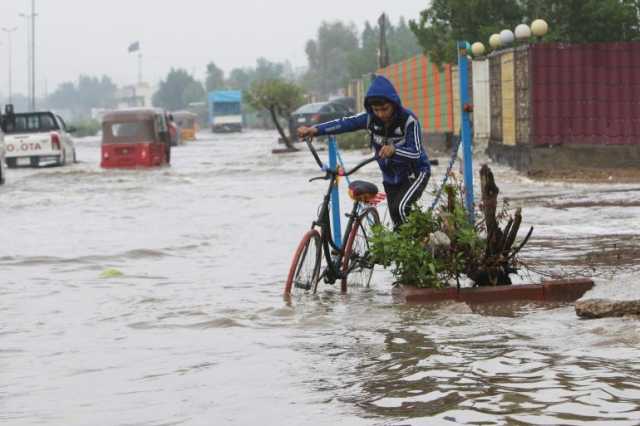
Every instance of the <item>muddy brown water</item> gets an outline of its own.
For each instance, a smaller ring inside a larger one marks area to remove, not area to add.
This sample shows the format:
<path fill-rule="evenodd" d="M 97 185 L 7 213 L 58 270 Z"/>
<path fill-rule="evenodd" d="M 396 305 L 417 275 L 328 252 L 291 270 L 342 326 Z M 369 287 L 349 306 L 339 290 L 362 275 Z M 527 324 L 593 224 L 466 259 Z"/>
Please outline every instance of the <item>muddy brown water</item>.
<path fill-rule="evenodd" d="M 318 295 L 296 299 L 288 306 L 280 297 L 293 250 L 318 208 L 325 183 L 307 181 L 318 173 L 308 152 L 273 156 L 274 132 L 250 132 L 217 136 L 202 131 L 197 141 L 175 149 L 171 168 L 128 171 L 102 170 L 99 166 L 99 144 L 94 138 L 77 141 L 79 164 L 64 168 L 9 170 L 7 184 L 0 188 L 0 269 L 0 423 L 10 425 L 454 425 L 459 424 L 640 425 L 640 323 L 628 319 L 579 320 L 571 305 L 542 306 L 522 304 L 474 309 L 464 305 L 404 306 L 393 301 L 390 274 L 377 269 L 370 289 L 355 289 L 345 296 L 326 284 Z M 637 258 L 640 234 L 640 185 L 535 182 L 492 164 L 498 185 L 513 207 L 523 207 L 523 228 L 536 227 L 524 257 L 539 269 L 569 272 L 584 268 L 587 256 L 614 253 L 612 258 L 600 257 L 595 289 L 586 297 L 640 298 Z M 379 183 L 378 171 L 370 165 L 359 176 Z M 440 181 L 447 159 L 441 158 L 429 188 Z M 343 153 L 347 166 L 364 157 L 364 153 Z M 519 278 L 523 282 L 541 278 L 533 274 Z"/>

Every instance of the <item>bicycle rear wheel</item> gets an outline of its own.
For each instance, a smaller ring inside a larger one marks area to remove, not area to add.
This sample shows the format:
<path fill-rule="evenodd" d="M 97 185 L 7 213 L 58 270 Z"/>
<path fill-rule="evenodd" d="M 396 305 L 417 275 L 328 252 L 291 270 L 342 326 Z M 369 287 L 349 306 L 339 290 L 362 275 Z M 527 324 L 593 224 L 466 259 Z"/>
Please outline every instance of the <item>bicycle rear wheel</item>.
<path fill-rule="evenodd" d="M 347 292 L 347 286 L 357 286 L 368 287 L 372 276 L 374 265 L 371 260 L 369 239 L 372 234 L 371 228 L 375 225 L 380 223 L 379 215 L 377 211 L 374 207 L 368 207 L 356 219 L 350 232 L 345 247 L 345 251 L 342 264 L 342 270 L 343 278 L 341 284 L 341 288 L 342 292 Z"/>
<path fill-rule="evenodd" d="M 297 248 L 293 258 L 285 286 L 284 292 L 285 296 L 310 292 L 316 293 L 321 262 L 321 240 L 320 235 L 317 230 L 311 229 L 303 237 Z"/>

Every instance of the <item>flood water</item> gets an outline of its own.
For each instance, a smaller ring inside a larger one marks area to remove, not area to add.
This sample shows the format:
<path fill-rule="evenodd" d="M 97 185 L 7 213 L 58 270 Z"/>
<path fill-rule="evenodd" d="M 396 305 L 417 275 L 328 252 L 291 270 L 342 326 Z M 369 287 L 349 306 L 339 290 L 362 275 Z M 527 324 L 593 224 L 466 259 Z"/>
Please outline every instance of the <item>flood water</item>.
<path fill-rule="evenodd" d="M 376 270 L 370 289 L 357 289 L 344 296 L 331 286 L 323 285 L 319 294 L 284 303 L 281 294 L 293 251 L 316 213 L 326 182 L 307 182 L 318 173 L 309 152 L 271 156 L 276 136 L 272 131 L 215 136 L 203 131 L 198 141 L 173 149 L 172 167 L 153 170 L 117 171 L 100 169 L 97 139 L 77 141 L 78 164 L 63 168 L 9 170 L 7 182 L 0 190 L 0 423 L 10 425 L 358 425 L 640 425 L 640 321 L 629 319 L 580 320 L 571 305 L 551 306 L 518 305 L 472 309 L 463 303 L 408 307 L 393 299 L 390 273 Z M 523 231 L 534 225 L 534 234 L 522 257 L 537 269 L 562 273 L 592 271 L 597 287 L 585 297 L 640 298 L 640 185 L 539 183 L 493 164 L 497 183 L 513 207 L 523 206 Z M 379 171 L 372 164 L 359 177 L 379 183 Z M 366 156 L 360 152 L 342 153 L 347 167 Z M 428 189 L 440 182 L 447 158 L 442 158 Z M 540 279 L 534 274 L 520 280 Z"/>

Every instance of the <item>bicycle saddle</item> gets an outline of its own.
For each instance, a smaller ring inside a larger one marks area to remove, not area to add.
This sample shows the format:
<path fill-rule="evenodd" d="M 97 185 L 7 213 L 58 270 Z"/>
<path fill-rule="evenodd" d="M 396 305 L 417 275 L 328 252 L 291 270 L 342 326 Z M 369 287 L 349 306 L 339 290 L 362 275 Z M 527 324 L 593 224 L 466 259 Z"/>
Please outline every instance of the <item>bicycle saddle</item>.
<path fill-rule="evenodd" d="M 349 195 L 353 200 L 366 203 L 370 202 L 378 193 L 378 187 L 374 184 L 369 182 L 357 180 L 350 183 L 348 191 Z"/>

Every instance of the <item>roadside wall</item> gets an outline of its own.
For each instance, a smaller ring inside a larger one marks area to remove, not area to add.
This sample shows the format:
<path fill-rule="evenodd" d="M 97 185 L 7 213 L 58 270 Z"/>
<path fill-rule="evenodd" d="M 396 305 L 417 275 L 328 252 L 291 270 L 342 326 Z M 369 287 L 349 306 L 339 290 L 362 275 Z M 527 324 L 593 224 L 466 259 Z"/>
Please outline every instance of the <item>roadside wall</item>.
<path fill-rule="evenodd" d="M 454 128 L 454 121 L 451 65 L 445 65 L 440 69 L 424 55 L 417 55 L 406 60 L 378 70 L 374 74 L 384 75 L 393 83 L 405 107 L 413 111 L 420 120 L 423 132 L 426 136 L 426 144 L 429 149 L 445 150 L 450 142 L 450 136 Z M 356 105 L 362 111 L 365 96 L 371 81 L 371 74 L 367 74 L 360 79 L 352 80 L 348 86 L 347 93 L 356 98 Z"/>
<path fill-rule="evenodd" d="M 621 43 L 598 43 L 577 45 L 557 43 L 528 45 L 489 54 L 490 69 L 491 127 L 488 153 L 492 158 L 528 172 L 549 171 L 576 168 L 623 168 L 636 167 L 640 158 L 640 42 L 625 42 Z"/>

